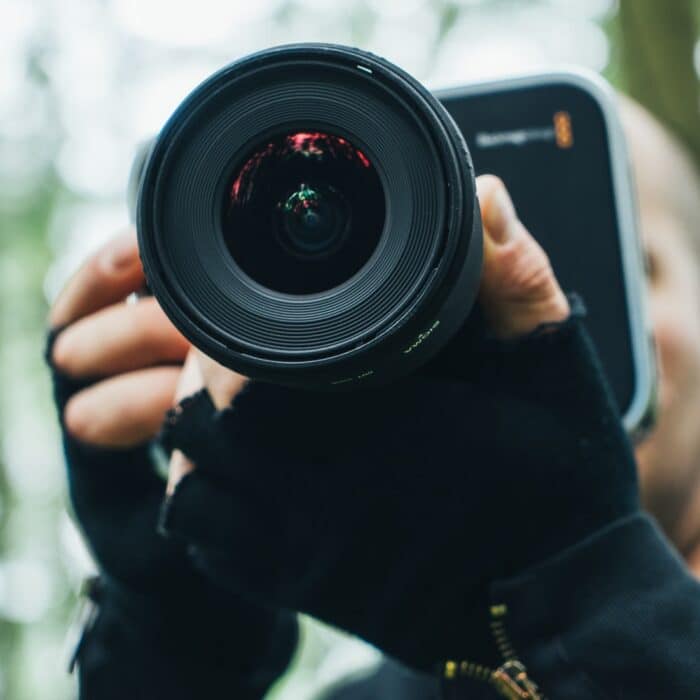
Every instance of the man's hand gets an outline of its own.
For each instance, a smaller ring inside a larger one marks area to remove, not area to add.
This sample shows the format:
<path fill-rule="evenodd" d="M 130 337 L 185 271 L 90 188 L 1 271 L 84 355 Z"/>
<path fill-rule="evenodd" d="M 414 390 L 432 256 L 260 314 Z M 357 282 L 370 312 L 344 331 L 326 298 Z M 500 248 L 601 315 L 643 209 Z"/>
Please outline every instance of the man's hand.
<path fill-rule="evenodd" d="M 144 288 L 145 280 L 133 231 L 115 238 L 85 262 L 56 299 L 48 317 L 51 333 L 48 347 L 57 407 L 60 414 L 68 472 L 68 486 L 74 513 L 102 571 L 122 585 L 141 591 L 158 585 L 159 576 L 167 579 L 173 571 L 186 572 L 189 565 L 183 553 L 156 533 L 158 510 L 163 491 L 162 480 L 156 475 L 149 451 L 149 443 L 161 427 L 165 412 L 172 407 L 181 366 L 190 345 L 172 326 L 153 298 L 145 297 L 126 304 L 127 296 Z"/>
<path fill-rule="evenodd" d="M 481 206 L 484 234 L 484 262 L 479 301 L 492 330 L 497 336 L 505 339 L 527 334 L 541 324 L 561 321 L 569 315 L 569 304 L 554 275 L 546 253 L 518 219 L 511 199 L 502 181 L 495 176 L 485 175 L 477 178 L 477 189 Z M 245 384 L 245 378 L 227 369 L 193 348 L 187 364 L 188 369 L 176 396 L 180 400 L 205 386 L 217 409 L 227 408 Z M 180 479 L 195 466 L 177 449 L 171 461 L 168 491 L 172 492 Z"/>
<path fill-rule="evenodd" d="M 142 297 L 131 303 L 125 303 L 127 296 L 142 289 L 145 281 L 134 233 L 130 232 L 117 237 L 91 257 L 72 278 L 55 302 L 49 316 L 50 326 L 63 328 L 53 347 L 52 362 L 60 372 L 77 381 L 91 381 L 89 386 L 73 395 L 65 406 L 64 423 L 72 436 L 87 444 L 105 447 L 131 447 L 153 438 L 161 426 L 164 414 L 172 406 L 181 366 L 189 348 L 189 343 L 171 324 L 153 297 Z"/>
<path fill-rule="evenodd" d="M 493 332 L 499 337 L 506 339 L 525 335 L 544 323 L 554 323 L 564 320 L 570 314 L 569 304 L 555 277 L 547 255 L 518 218 L 508 192 L 502 182 L 494 176 L 485 175 L 477 178 L 477 189 L 481 206 L 484 235 L 484 259 L 479 301 Z"/>
<path fill-rule="evenodd" d="M 237 697 L 261 697 L 286 666 L 297 642 L 296 620 L 292 614 L 263 609 L 229 594 L 197 573 L 181 542 L 166 538 L 156 531 L 163 494 L 163 481 L 155 472 L 150 445 L 173 401 L 181 365 L 189 347 L 151 297 L 124 304 L 126 296 L 141 289 L 145 281 L 133 233 L 117 238 L 87 261 L 62 292 L 51 311 L 47 359 L 51 368 L 56 403 L 61 420 L 69 491 L 74 514 L 100 570 L 100 585 L 91 593 L 99 608 L 77 651 L 82 698 L 124 697 L 137 698 L 170 698 L 217 697 L 224 687 Z M 223 657 L 233 662 L 220 664 Z"/>
<path fill-rule="evenodd" d="M 206 386 L 181 403 L 165 429 L 165 439 L 176 451 L 163 528 L 189 543 L 196 561 L 210 577 L 268 606 L 299 610 L 354 633 L 407 664 L 425 670 L 444 658 L 477 658 L 487 663 L 501 663 L 489 638 L 487 614 L 490 585 L 561 553 L 616 521 L 638 512 L 636 472 L 630 447 L 578 310 L 573 316 L 542 250 L 519 222 L 502 184 L 492 177 L 479 180 L 485 228 L 485 257 L 480 303 L 491 333 L 478 324 L 458 342 L 462 367 L 454 377 L 421 371 L 385 386 L 345 393 L 305 391 L 244 379 L 200 357 L 192 387 Z"/>

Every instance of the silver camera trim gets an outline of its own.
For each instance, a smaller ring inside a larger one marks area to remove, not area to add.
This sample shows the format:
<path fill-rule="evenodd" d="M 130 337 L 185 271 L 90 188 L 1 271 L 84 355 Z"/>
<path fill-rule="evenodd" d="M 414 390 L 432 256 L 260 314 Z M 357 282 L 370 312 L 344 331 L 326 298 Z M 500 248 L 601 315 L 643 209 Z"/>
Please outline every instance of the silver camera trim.
<path fill-rule="evenodd" d="M 629 311 L 630 330 L 635 379 L 634 394 L 622 418 L 625 428 L 632 439 L 638 442 L 653 425 L 657 411 L 657 374 L 651 321 L 648 309 L 647 288 L 639 226 L 636 193 L 626 140 L 616 105 L 616 96 L 611 86 L 596 73 L 582 68 L 565 66 L 551 71 L 526 73 L 501 79 L 486 80 L 460 86 L 432 90 L 438 99 L 477 96 L 483 94 L 533 87 L 567 84 L 583 90 L 593 98 L 601 109 L 608 138 L 613 189 L 621 243 L 621 253 L 626 300 Z"/>

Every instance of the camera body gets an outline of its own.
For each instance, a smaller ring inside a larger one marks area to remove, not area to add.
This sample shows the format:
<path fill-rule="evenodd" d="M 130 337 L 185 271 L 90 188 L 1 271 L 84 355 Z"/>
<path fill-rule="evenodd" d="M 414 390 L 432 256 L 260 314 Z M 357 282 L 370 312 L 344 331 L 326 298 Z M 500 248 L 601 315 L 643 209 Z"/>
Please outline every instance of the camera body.
<path fill-rule="evenodd" d="M 640 431 L 649 420 L 653 394 L 653 368 L 644 303 L 644 285 L 624 143 L 609 95 L 597 80 L 572 74 L 529 78 L 432 93 L 391 63 L 356 49 L 318 44 L 278 47 L 249 56 L 214 74 L 190 94 L 135 164 L 129 188 L 148 285 L 174 324 L 199 348 L 224 365 L 255 379 L 320 390 L 358 389 L 388 382 L 427 366 L 466 327 L 479 285 L 482 249 L 481 224 L 470 152 L 478 154 L 477 168 L 500 175 L 512 191 L 522 219 L 544 245 L 564 286 L 583 294 L 594 318 L 611 309 L 593 333 L 630 433 Z M 562 208 L 547 216 L 530 215 L 528 201 L 545 207 L 552 194 L 526 188 L 546 179 L 570 185 L 561 191 Z M 564 242 L 571 221 L 556 212 L 584 205 L 589 238 L 581 235 L 582 225 Z M 584 150 L 598 156 L 587 163 L 586 184 L 577 197 L 577 157 Z M 523 148 L 529 137 L 554 148 L 556 153 Z M 523 140 L 514 159 L 501 146 Z M 578 125 L 596 123 L 590 134 Z M 536 126 L 547 115 L 546 129 Z"/>
<path fill-rule="evenodd" d="M 653 423 L 656 409 L 656 370 L 652 332 L 646 301 L 646 279 L 640 242 L 636 196 L 625 137 L 616 107 L 616 95 L 604 80 L 590 71 L 568 68 L 450 88 L 434 92 L 455 120 L 465 137 L 478 174 L 491 173 L 503 178 L 522 220 L 547 253 L 563 290 L 580 293 L 588 310 L 587 323 L 629 434 L 640 438 Z"/>

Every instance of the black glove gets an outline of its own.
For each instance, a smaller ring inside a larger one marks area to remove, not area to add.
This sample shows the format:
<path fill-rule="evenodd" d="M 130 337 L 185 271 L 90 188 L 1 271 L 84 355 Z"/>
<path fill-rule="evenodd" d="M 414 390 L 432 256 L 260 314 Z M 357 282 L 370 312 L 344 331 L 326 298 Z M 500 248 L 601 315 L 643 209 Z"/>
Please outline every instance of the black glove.
<path fill-rule="evenodd" d="M 55 370 L 51 362 L 51 350 L 60 329 L 49 334 L 46 357 L 50 365 L 68 469 L 68 484 L 73 511 L 100 569 L 100 585 L 91 592 L 100 610 L 91 628 L 85 632 L 78 654 L 82 698 L 169 698 L 220 697 L 223 692 L 235 693 L 237 698 L 260 698 L 286 667 L 297 642 L 296 618 L 292 613 L 269 609 L 236 596 L 204 579 L 191 565 L 182 542 L 165 539 L 155 531 L 165 483 L 156 475 L 147 443 L 132 449 L 107 449 L 89 446 L 70 437 L 63 424 L 63 408 L 70 397 L 90 382 L 77 382 Z"/>
<path fill-rule="evenodd" d="M 198 467 L 183 479 L 164 510 L 164 528 L 194 543 L 199 566 L 217 580 L 226 580 L 232 589 L 275 606 L 298 609 L 355 633 L 416 669 L 429 669 L 445 659 L 477 658 L 486 665 L 503 662 L 488 630 L 488 586 L 494 580 L 515 574 L 557 553 L 638 508 L 635 462 L 591 343 L 576 311 L 568 321 L 515 341 L 496 341 L 479 332 L 456 342 L 432 367 L 450 366 L 459 380 L 417 375 L 384 388 L 352 393 L 322 394 L 251 382 L 226 410 L 217 412 L 205 390 L 184 402 L 166 425 L 163 439 L 189 456 Z"/>

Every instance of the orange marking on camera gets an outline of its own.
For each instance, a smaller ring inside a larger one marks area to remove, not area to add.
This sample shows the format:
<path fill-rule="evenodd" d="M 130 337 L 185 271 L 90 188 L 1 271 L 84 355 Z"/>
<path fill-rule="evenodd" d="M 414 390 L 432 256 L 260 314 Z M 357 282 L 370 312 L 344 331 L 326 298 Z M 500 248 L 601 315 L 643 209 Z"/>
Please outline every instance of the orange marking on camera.
<path fill-rule="evenodd" d="M 574 143 L 572 121 L 570 114 L 565 111 L 560 111 L 555 114 L 553 119 L 554 123 L 556 142 L 558 147 L 564 149 L 568 149 L 572 147 Z"/>

